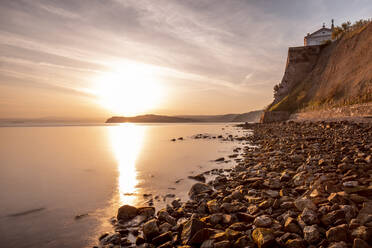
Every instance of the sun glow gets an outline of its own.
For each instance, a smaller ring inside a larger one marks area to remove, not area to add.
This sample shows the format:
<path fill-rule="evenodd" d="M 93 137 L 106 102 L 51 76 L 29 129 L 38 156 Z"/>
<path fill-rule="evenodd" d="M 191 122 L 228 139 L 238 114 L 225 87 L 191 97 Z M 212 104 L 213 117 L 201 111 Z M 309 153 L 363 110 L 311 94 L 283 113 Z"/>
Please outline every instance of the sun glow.
<path fill-rule="evenodd" d="M 96 80 L 96 94 L 100 100 L 100 104 L 115 114 L 129 116 L 141 114 L 153 109 L 159 105 L 164 94 L 164 90 L 155 70 L 151 66 L 130 62 L 132 63 L 118 63 L 111 65 L 112 71 L 101 74 Z"/>

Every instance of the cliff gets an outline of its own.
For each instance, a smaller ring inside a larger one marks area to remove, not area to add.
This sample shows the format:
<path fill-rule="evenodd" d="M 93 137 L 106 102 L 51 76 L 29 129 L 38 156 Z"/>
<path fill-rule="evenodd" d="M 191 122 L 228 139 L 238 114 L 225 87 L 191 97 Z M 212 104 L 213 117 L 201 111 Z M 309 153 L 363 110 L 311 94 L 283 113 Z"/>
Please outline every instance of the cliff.
<path fill-rule="evenodd" d="M 372 102 L 372 23 L 361 28 L 345 34 L 338 40 L 327 45 L 289 48 L 287 62 L 284 75 L 281 82 L 277 87 L 274 96 L 274 100 L 267 108 L 267 112 L 282 111 L 292 113 L 304 111 L 352 105 Z"/>

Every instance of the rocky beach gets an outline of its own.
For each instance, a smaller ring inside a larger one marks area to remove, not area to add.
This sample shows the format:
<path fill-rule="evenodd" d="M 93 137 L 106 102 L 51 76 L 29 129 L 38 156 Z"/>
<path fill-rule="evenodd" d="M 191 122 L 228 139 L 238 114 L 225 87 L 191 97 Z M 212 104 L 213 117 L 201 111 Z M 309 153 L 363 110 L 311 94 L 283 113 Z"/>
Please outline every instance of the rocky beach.
<path fill-rule="evenodd" d="M 337 122 L 287 122 L 267 124 L 243 124 L 240 128 L 253 130 L 253 134 L 237 138 L 246 141 L 247 145 L 241 150 L 243 159 L 237 160 L 234 168 L 208 171 L 204 174 L 217 174 L 211 181 L 194 183 L 189 192 L 190 200 L 183 202 L 177 198 L 163 209 L 156 209 L 150 206 L 141 207 L 125 205 L 119 208 L 116 217 L 112 221 L 114 232 L 102 234 L 99 238 L 99 247 L 257 247 L 330 247 L 334 248 L 353 247 L 369 247 L 372 243 L 372 162 L 371 158 L 372 144 L 372 123 L 368 121 L 364 123 L 339 121 Z"/>

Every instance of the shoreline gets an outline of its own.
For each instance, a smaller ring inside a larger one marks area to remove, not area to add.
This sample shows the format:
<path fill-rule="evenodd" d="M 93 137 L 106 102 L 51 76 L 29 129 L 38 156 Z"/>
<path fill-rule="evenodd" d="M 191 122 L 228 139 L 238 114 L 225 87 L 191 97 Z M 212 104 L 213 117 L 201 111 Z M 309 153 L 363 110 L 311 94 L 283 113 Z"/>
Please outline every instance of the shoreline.
<path fill-rule="evenodd" d="M 241 138 L 256 147 L 244 146 L 243 162 L 238 162 L 235 167 L 225 170 L 207 184 L 199 182 L 194 184 L 189 192 L 190 200 L 185 202 L 173 200 L 171 204 L 155 213 L 155 208 L 151 207 L 138 208 L 126 205 L 119 208 L 117 219 L 114 223 L 115 234 L 103 234 L 99 239 L 100 243 L 99 247 L 111 247 L 117 245 L 124 247 L 244 247 L 341 247 L 368 247 L 372 236 L 372 165 L 371 161 L 372 143 L 372 123 L 336 122 L 322 122 L 288 122 L 268 124 L 243 124 L 241 128 L 253 130 L 253 135 Z"/>

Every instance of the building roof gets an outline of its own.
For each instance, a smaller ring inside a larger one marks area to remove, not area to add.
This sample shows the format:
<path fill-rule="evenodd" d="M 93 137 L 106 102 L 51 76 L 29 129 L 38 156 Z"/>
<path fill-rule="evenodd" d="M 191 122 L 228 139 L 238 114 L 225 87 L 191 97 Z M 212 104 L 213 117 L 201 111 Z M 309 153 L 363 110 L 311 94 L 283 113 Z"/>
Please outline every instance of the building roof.
<path fill-rule="evenodd" d="M 327 28 L 323 27 L 322 28 L 310 34 L 309 34 L 306 36 L 304 37 L 307 38 L 317 34 L 321 32 L 327 31 L 328 32 L 332 32 L 332 29 Z"/>

